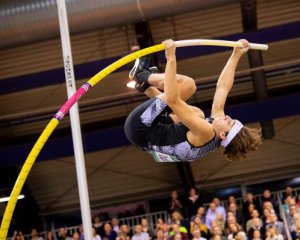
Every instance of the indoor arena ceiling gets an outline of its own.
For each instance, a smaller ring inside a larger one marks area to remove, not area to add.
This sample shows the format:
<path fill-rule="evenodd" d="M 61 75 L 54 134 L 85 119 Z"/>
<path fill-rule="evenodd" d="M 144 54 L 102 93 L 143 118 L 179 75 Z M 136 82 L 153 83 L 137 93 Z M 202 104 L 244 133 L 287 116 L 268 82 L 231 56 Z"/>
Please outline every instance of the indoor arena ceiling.
<path fill-rule="evenodd" d="M 240 163 L 227 163 L 218 151 L 192 164 L 192 171 L 199 187 L 221 186 L 297 176 L 300 169 L 300 150 L 299 141 L 300 111 L 295 102 L 299 100 L 300 72 L 300 2 L 296 0 L 281 1 L 257 0 L 257 30 L 243 33 L 240 1 L 129 1 L 74 1 L 68 1 L 72 48 L 78 87 L 103 68 L 130 52 L 130 47 L 136 44 L 136 36 L 133 23 L 144 19 L 148 21 L 155 45 L 170 37 L 176 40 L 206 38 L 236 40 L 243 38 L 269 45 L 269 50 L 262 52 L 266 80 L 269 90 L 270 98 L 264 101 L 255 100 L 247 56 L 242 59 L 237 70 L 236 83 L 230 95 L 228 111 L 238 116 L 248 124 L 258 126 L 257 121 L 274 119 L 276 137 L 264 141 L 262 148 L 248 159 Z M 0 38 L 0 167 L 21 166 L 33 144 L 57 110 L 66 100 L 66 93 L 60 39 L 58 39 L 58 22 L 55 10 L 55 1 L 34 1 L 0 1 Z M 84 145 L 91 202 L 92 207 L 100 207 L 162 194 L 173 188 L 182 189 L 176 165 L 170 164 L 157 164 L 146 154 L 137 150 L 126 141 L 122 128 L 125 119 L 129 112 L 145 98 L 133 90 L 126 88 L 129 65 L 107 77 L 79 101 L 80 115 L 84 138 Z M 69 120 L 67 116 L 61 123 L 50 139 L 29 176 L 27 184 L 40 209 L 41 214 L 50 214 L 78 209 L 79 205 L 75 167 L 69 128 Z M 230 49 L 214 47 L 192 47 L 178 50 L 178 72 L 192 77 L 197 81 L 198 91 L 190 102 L 207 110 L 211 102 L 217 77 L 230 54 Z M 157 54 L 162 70 L 164 66 L 164 53 Z M 100 15 L 105 11 L 106 15 Z"/>

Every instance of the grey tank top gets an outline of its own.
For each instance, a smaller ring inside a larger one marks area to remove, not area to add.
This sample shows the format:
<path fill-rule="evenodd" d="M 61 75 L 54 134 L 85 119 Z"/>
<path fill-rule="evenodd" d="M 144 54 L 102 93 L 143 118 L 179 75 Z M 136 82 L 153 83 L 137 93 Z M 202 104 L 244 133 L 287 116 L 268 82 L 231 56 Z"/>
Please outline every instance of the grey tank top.
<path fill-rule="evenodd" d="M 200 147 L 196 147 L 189 143 L 187 136 L 187 132 L 190 130 L 184 126 L 184 125 L 180 123 L 178 124 L 172 124 L 171 129 L 172 129 L 170 132 L 170 125 L 166 129 L 162 126 L 158 126 L 160 129 L 158 139 L 160 140 L 164 139 L 164 141 L 152 141 L 152 144 L 148 145 L 147 149 L 150 153 L 154 151 L 155 152 L 166 154 L 174 157 L 180 161 L 192 161 L 205 156 L 211 151 L 215 149 L 220 147 L 220 140 L 216 136 L 207 143 Z M 211 123 L 214 119 L 208 118 L 206 120 Z"/>

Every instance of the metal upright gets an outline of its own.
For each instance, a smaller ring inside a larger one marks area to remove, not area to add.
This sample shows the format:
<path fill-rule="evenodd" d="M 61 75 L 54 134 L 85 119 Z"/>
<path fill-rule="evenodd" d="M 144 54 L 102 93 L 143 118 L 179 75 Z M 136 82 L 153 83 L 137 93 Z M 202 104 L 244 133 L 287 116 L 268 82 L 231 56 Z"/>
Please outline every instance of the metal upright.
<path fill-rule="evenodd" d="M 85 239 L 92 239 L 92 229 L 90 208 L 88 190 L 85 165 L 83 151 L 81 130 L 79 116 L 78 105 L 76 102 L 70 110 L 70 117 L 74 150 L 79 194 L 83 227 L 84 229 L 84 235 Z M 74 74 L 73 63 L 72 57 L 68 22 L 66 6 L 65 0 L 57 0 L 59 20 L 61 39 L 62 44 L 64 65 L 68 97 L 69 99 L 76 91 L 76 87 Z"/>

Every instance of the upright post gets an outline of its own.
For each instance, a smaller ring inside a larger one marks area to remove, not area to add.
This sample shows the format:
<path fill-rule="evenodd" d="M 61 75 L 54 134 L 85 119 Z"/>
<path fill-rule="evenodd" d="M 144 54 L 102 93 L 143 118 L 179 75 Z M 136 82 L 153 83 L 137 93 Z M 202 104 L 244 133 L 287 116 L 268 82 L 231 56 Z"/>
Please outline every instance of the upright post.
<path fill-rule="evenodd" d="M 85 239 L 92 239 L 92 232 L 91 217 L 87 183 L 86 172 L 83 153 L 82 140 L 80 124 L 78 106 L 76 102 L 70 110 L 70 115 L 72 134 L 76 166 L 77 177 L 81 210 L 82 220 L 84 231 L 84 235 Z M 59 20 L 61 39 L 62 44 L 64 65 L 68 97 L 69 99 L 76 91 L 76 87 L 74 73 L 69 31 L 66 6 L 65 0 L 57 0 Z"/>

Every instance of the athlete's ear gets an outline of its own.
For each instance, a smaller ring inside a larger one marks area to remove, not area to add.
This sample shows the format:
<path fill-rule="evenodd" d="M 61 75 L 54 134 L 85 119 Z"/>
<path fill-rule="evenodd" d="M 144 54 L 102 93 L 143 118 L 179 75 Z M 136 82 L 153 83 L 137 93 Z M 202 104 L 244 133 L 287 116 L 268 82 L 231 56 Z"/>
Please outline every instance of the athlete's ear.
<path fill-rule="evenodd" d="M 222 140 L 226 139 L 227 135 L 223 130 L 221 133 L 220 131 L 220 135 L 219 135 Z"/>

